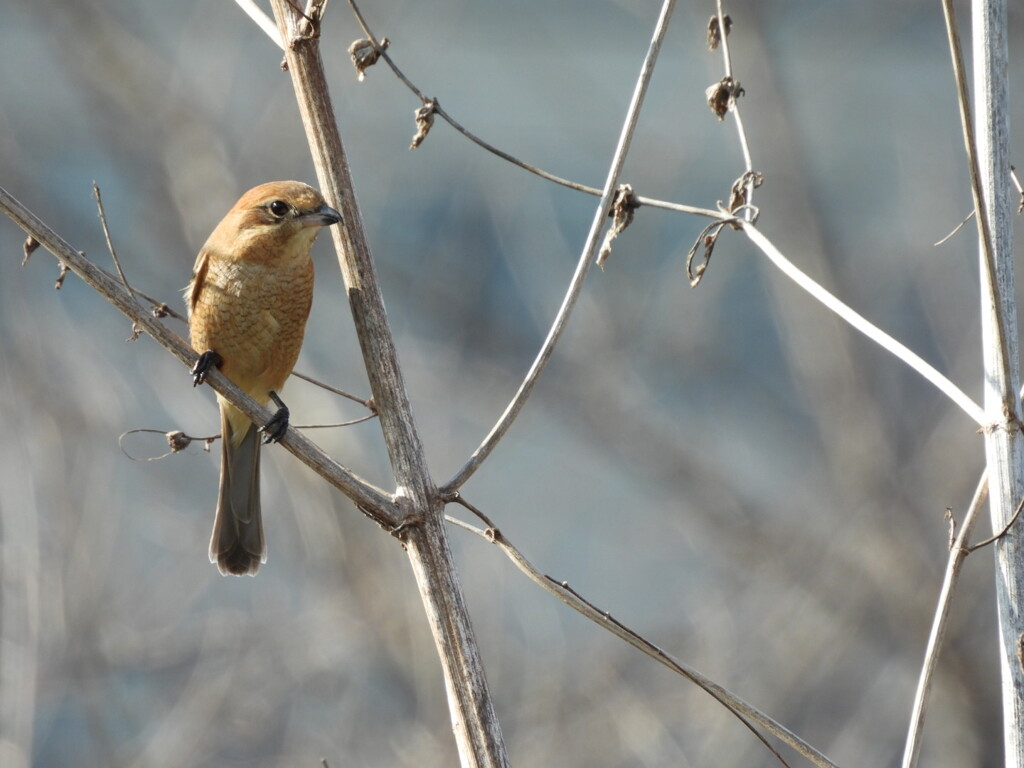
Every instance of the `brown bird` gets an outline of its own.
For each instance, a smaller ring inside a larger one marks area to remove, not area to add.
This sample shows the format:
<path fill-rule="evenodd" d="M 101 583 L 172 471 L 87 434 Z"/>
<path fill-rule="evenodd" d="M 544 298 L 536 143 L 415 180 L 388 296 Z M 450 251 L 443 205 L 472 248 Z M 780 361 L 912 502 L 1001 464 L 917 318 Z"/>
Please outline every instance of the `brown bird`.
<path fill-rule="evenodd" d="M 231 381 L 265 407 L 272 399 L 280 409 L 266 426 L 258 430 L 246 416 L 218 395 L 222 429 L 222 458 L 219 496 L 209 555 L 223 574 L 254 575 L 266 558 L 259 492 L 260 431 L 265 443 L 282 439 L 288 427 L 288 411 L 277 395 L 290 374 L 299 354 L 312 299 L 314 272 L 310 251 L 320 228 L 340 222 L 341 217 L 314 188 L 300 182 L 283 181 L 264 184 L 246 192 L 215 229 L 199 253 L 186 294 L 189 311 L 190 341 L 201 357 L 192 370 L 194 384 L 201 384 L 210 368 L 217 367 Z"/>

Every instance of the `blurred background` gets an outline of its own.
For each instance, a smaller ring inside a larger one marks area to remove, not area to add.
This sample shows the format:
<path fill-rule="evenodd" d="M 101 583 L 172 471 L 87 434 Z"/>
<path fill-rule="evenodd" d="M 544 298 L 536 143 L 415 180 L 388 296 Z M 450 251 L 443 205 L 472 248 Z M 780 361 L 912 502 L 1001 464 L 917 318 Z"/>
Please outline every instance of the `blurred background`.
<path fill-rule="evenodd" d="M 642 208 L 602 272 L 593 269 L 569 330 L 523 415 L 464 491 L 542 571 L 567 582 L 614 616 L 771 714 L 843 765 L 897 765 L 947 551 L 946 507 L 961 519 L 983 465 L 982 442 L 969 418 L 910 370 L 840 324 L 771 267 L 739 234 L 725 232 L 701 286 L 689 288 L 684 256 L 706 221 Z M 0 766 L 319 766 L 451 766 L 457 763 L 440 669 L 404 552 L 282 448 L 264 452 L 263 495 L 270 558 L 256 579 L 222 578 L 206 559 L 220 456 L 197 445 L 163 461 L 134 462 L 119 449 L 118 435 L 139 427 L 211 435 L 219 429 L 212 391 L 193 388 L 184 368 L 146 337 L 127 344 L 131 324 L 72 275 L 56 293 L 56 261 L 41 249 L 21 268 L 22 231 L 0 219 L 0 537 Z M 115 244 L 132 284 L 176 307 L 204 238 L 244 189 L 271 179 L 316 181 L 280 52 L 232 1 L 6 0 L 0 12 L 0 184 L 91 258 L 110 269 L 90 184 L 100 185 Z M 971 227 L 934 248 L 971 208 L 941 8 L 937 2 L 732 1 L 730 42 L 755 166 L 767 179 L 757 196 L 763 229 L 801 268 L 981 398 L 975 238 Z M 422 148 L 408 151 L 417 100 L 380 64 L 358 83 L 345 50 L 360 33 L 345 2 L 332 2 L 322 30 L 322 51 L 416 417 L 438 484 L 463 465 L 515 392 L 554 316 L 584 242 L 597 200 L 554 186 L 484 153 L 438 121 Z M 656 0 L 571 0 L 523 3 L 389 0 L 362 9 L 405 73 L 471 130 L 508 152 L 566 178 L 601 186 L 660 5 Z M 523 766 L 745 766 L 774 764 L 762 745 L 709 697 L 540 592 L 487 542 L 454 528 L 450 534 L 513 764 Z M 719 124 L 704 103 L 704 89 L 723 75 L 721 56 L 704 45 L 711 0 L 677 8 L 624 174 L 639 194 L 713 208 L 744 169 L 731 117 Z M 923 764 L 993 766 L 1003 763 L 991 553 L 986 549 L 967 560 L 926 728 Z M 364 396 L 368 387 L 329 238 L 317 243 L 318 285 L 299 370 Z M 309 433 L 334 457 L 376 483 L 392 488 L 377 422 Z M 360 407 L 293 379 L 283 393 L 297 425 L 360 417 Z M 1021 13 L 1011 12 L 1011 87 L 1020 83 Z M 165 452 L 161 436 L 133 435 L 125 447 L 136 458 Z M 1014 146 L 1019 146 L 1021 98 L 1014 92 Z M 969 51 L 969 8 L 958 4 Z"/>

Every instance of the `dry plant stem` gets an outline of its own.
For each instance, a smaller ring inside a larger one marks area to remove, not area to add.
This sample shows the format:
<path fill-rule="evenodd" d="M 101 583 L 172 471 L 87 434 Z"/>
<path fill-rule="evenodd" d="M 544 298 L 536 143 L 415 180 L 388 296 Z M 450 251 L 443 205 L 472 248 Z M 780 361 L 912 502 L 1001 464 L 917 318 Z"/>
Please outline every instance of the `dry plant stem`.
<path fill-rule="evenodd" d="M 457 491 L 475 472 L 505 434 L 531 394 L 564 331 L 581 292 L 587 274 L 596 254 L 618 184 L 619 177 L 635 129 L 646 92 L 675 4 L 675 0 L 664 0 L 649 48 L 645 57 L 598 206 L 584 248 L 565 297 L 546 339 L 516 394 L 491 431 L 466 463 L 442 489 L 446 493 Z"/>
<path fill-rule="evenodd" d="M 118 258 L 114 247 L 102 201 L 101 192 L 98 185 L 94 180 L 93 185 L 94 195 L 97 203 L 98 213 L 106 244 L 122 283 L 127 292 L 135 299 L 135 293 L 129 284 L 126 276 Z"/>
<path fill-rule="evenodd" d="M 750 240 L 786 275 L 804 290 L 843 320 L 904 362 L 936 387 L 973 419 L 978 426 L 985 427 L 991 420 L 987 418 L 984 410 L 944 375 L 900 342 L 890 336 L 827 291 L 787 259 L 755 225 L 737 219 L 737 223 Z"/>
<path fill-rule="evenodd" d="M 499 547 L 508 558 L 529 578 L 546 591 L 589 619 L 668 668 L 694 683 L 739 717 L 772 752 L 780 761 L 785 762 L 752 725 L 759 726 L 785 743 L 816 766 L 823 768 L 838 768 L 835 764 L 819 751 L 781 724 L 690 666 L 677 659 L 592 604 L 564 582 L 559 582 L 541 572 L 527 560 L 519 550 L 472 505 L 455 496 L 454 500 L 481 517 L 489 527 L 486 531 L 453 517 L 445 516 L 449 522 L 480 536 Z"/>
<path fill-rule="evenodd" d="M 345 391 L 324 383 L 300 372 L 293 371 L 291 375 L 313 384 L 318 387 L 360 404 L 368 408 L 372 408 L 371 402 Z"/>
<path fill-rule="evenodd" d="M 561 186 L 595 196 L 602 196 L 602 190 L 563 178 L 532 165 L 498 148 L 474 134 L 443 109 L 440 103 L 435 99 L 435 113 L 466 138 L 480 147 L 502 159 L 522 169 Z M 380 57 L 411 92 L 423 102 L 429 101 L 427 96 L 404 74 L 378 40 L 368 25 L 355 1 L 349 0 L 349 4 L 364 34 L 378 52 Z M 729 213 L 636 195 L 636 199 L 641 205 L 722 220 L 729 218 Z"/>
<path fill-rule="evenodd" d="M 269 18 L 263 10 L 252 0 L 235 0 L 236 3 L 275 43 L 279 48 L 284 49 L 283 42 L 279 31 L 273 20 Z"/>
<path fill-rule="evenodd" d="M 976 542 L 968 547 L 968 552 L 970 553 L 988 546 L 996 542 L 1008 534 L 1024 510 L 1024 497 L 1022 497 L 1015 510 L 1013 516 L 999 532 L 994 534 L 980 542 Z"/>
<path fill-rule="evenodd" d="M 981 408 L 954 384 L 914 353 L 867 321 L 801 272 L 765 239 L 754 236 L 750 238 L 787 274 L 798 284 L 856 328 L 904 361 L 941 390 L 982 427 L 987 423 Z M 438 106 L 437 113 L 470 139 L 498 156 L 546 179 L 579 191 L 595 195 L 601 194 L 600 190 L 561 178 L 534 167 L 492 146 L 466 130 Z M 704 216 L 724 221 L 734 219 L 731 214 L 638 196 L 638 200 L 642 205 Z M 747 170 L 752 170 L 752 159 L 738 110 L 734 110 L 744 159 Z M 398 68 L 384 50 L 380 55 L 412 92 L 422 99 L 427 98 Z M 348 0 L 364 33 L 380 51 L 381 46 L 367 24 L 354 0 Z M 442 489 L 449 492 L 461 486 L 469 476 L 462 477 L 468 470 L 468 464 Z M 727 74 L 731 75 L 732 69 L 727 37 L 723 34 L 723 47 Z M 723 10 L 719 2 L 718 12 L 720 28 L 724 30 Z"/>
<path fill-rule="evenodd" d="M 373 395 L 397 486 L 396 498 L 408 524 L 402 534 L 441 661 L 461 764 L 469 768 L 508 766 L 508 759 L 444 529 L 443 505 L 431 480 L 407 397 L 343 147 L 330 102 L 315 30 L 284 0 L 273 0 L 273 11 L 286 46 L 286 59 L 321 187 L 326 199 L 342 213 L 343 221 L 332 232 Z"/>
<path fill-rule="evenodd" d="M 926 649 L 925 656 L 914 701 L 903 758 L 902 768 L 912 768 L 917 765 L 929 694 L 948 622 L 954 592 L 964 560 L 971 552 L 968 542 L 984 504 L 988 488 L 987 472 L 983 472 L 975 491 L 970 505 L 950 551 L 944 578 Z"/>
<path fill-rule="evenodd" d="M 1024 444 L 1017 397 L 1019 365 L 1011 223 L 1008 84 L 1008 12 L 1006 0 L 975 0 L 973 7 L 973 56 L 976 132 L 972 128 L 966 97 L 966 82 L 951 1 L 944 4 L 957 84 L 979 231 L 984 388 L 984 405 L 992 426 L 985 432 L 986 463 L 989 477 L 989 496 L 993 530 L 999 531 L 1011 520 L 1018 500 L 1024 495 Z M 999 617 L 1005 764 L 1014 768 L 1024 767 L 1024 671 L 1020 657 L 1024 635 L 1024 561 L 1019 524 L 995 543 L 997 613 Z"/>
<path fill-rule="evenodd" d="M 735 119 L 738 133 L 738 137 L 744 158 L 745 169 L 748 174 L 752 174 L 754 170 L 749 145 L 740 113 L 738 100 L 734 98 L 731 110 Z M 717 0 L 717 13 L 719 28 L 721 36 L 721 45 L 725 68 L 725 76 L 729 78 L 734 77 L 722 0 Z M 754 181 L 750 180 L 746 185 L 746 203 L 750 206 L 745 210 L 744 217 L 747 221 L 753 221 L 756 212 L 753 207 Z"/>
<path fill-rule="evenodd" d="M 115 277 L 91 262 L 27 209 L 4 189 L 0 187 L 0 211 L 33 237 L 54 256 L 189 368 L 196 362 L 197 354 L 186 342 L 143 308 Z M 301 434 L 290 428 L 280 444 L 359 505 L 378 511 L 383 521 L 397 521 L 393 498 L 356 475 L 330 458 L 317 446 Z M 207 382 L 257 424 L 265 424 L 274 413 L 260 406 L 214 369 L 208 375 Z"/>
<path fill-rule="evenodd" d="M 468 130 L 452 116 L 435 99 L 435 113 L 465 137 L 487 151 L 514 165 L 553 183 L 594 196 L 602 196 L 602 190 L 558 176 L 528 163 L 496 147 Z M 367 39 L 372 43 L 392 71 L 421 101 L 425 102 L 429 99 L 402 71 L 383 47 L 370 29 L 354 0 L 348 1 Z M 636 199 L 641 205 L 665 210 L 723 220 L 730 218 L 730 213 L 637 195 Z M 236 0 L 237 4 L 262 28 L 279 48 L 284 48 L 279 32 L 266 15 L 249 0 Z M 745 134 L 740 136 L 750 168 L 749 151 L 746 146 Z M 268 21 L 271 26 L 269 30 L 265 25 Z"/>
<path fill-rule="evenodd" d="M 996 263 L 994 254 L 990 220 L 986 209 L 990 202 L 986 197 L 982 188 L 981 173 L 979 162 L 979 146 L 976 140 L 970 107 L 966 72 L 954 6 L 952 0 L 943 0 L 943 8 L 952 62 L 956 83 L 960 118 L 971 185 L 971 189 L 975 212 L 979 214 L 977 218 L 982 256 L 983 272 L 989 295 L 998 296 Z M 999 347 L 1000 362 L 1003 367 L 1001 378 L 1008 381 L 1011 377 L 1011 368 L 1004 335 L 1004 308 L 997 301 L 993 308 L 996 318 L 996 342 Z M 1014 388 L 1007 393 L 1007 412 L 1013 412 L 1016 408 L 1013 394 Z M 976 9 L 983 5 L 975 2 Z M 983 115 L 987 115 L 987 111 L 978 111 Z M 979 35 L 982 31 L 976 27 L 976 31 Z M 1005 32 L 1003 32 L 1003 41 L 1005 46 Z M 1009 172 L 1009 164 L 1004 171 Z"/>
<path fill-rule="evenodd" d="M 941 239 L 933 244 L 935 246 L 941 246 L 959 232 L 975 215 L 975 211 L 972 210 L 965 218 L 960 221 L 956 227 Z"/>
<path fill-rule="evenodd" d="M 902 359 L 947 395 L 980 425 L 985 425 L 982 409 L 948 379 L 904 346 L 871 324 L 801 272 L 765 239 L 759 246 L 780 268 L 816 298 L 875 341 Z M 470 139 L 501 157 L 548 180 L 589 194 L 600 195 L 600 190 L 563 179 L 531 166 L 477 138 L 451 118 L 438 106 L 437 113 Z M 726 221 L 734 218 L 731 214 L 638 196 L 638 201 L 643 205 L 699 215 Z M 738 110 L 734 113 L 737 120 L 742 152 L 747 170 L 752 170 L 752 160 Z M 367 24 L 354 0 L 348 0 L 364 33 L 379 50 L 381 46 Z M 381 55 L 400 79 L 421 99 L 425 98 L 422 93 L 397 67 L 384 50 Z M 469 478 L 460 479 L 466 467 L 442 489 L 446 491 L 455 490 Z M 731 76 L 732 68 L 728 48 L 727 34 L 723 36 L 727 75 Z M 718 10 L 720 28 L 724 29 L 723 11 L 720 2 Z"/>
<path fill-rule="evenodd" d="M 375 419 L 378 414 L 372 413 L 365 416 L 341 422 L 325 424 L 319 424 L 297 425 L 297 429 L 309 430 L 316 429 L 348 427 Z"/>

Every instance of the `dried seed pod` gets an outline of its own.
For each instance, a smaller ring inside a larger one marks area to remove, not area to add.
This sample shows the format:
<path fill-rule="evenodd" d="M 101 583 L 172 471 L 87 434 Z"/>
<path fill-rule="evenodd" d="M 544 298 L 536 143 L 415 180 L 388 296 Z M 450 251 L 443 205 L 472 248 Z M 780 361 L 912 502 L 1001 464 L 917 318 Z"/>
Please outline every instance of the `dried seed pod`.
<path fill-rule="evenodd" d="M 433 124 L 437 106 L 436 100 L 428 100 L 419 108 L 414 112 L 417 132 L 413 138 L 409 149 L 417 149 L 425 139 Z"/>
<path fill-rule="evenodd" d="M 743 95 L 744 91 L 740 84 L 731 77 L 724 77 L 723 79 L 706 90 L 707 103 L 719 120 L 724 120 L 725 115 L 733 105 L 736 98 Z"/>
<path fill-rule="evenodd" d="M 707 42 L 709 50 L 716 50 L 721 41 L 722 33 L 718 15 L 715 15 L 710 18 L 707 29 Z M 724 27 L 726 36 L 730 33 L 732 26 L 732 21 L 730 15 L 724 15 Z"/>
<path fill-rule="evenodd" d="M 370 39 L 358 39 L 349 46 L 348 52 L 355 68 L 359 82 L 364 80 L 366 70 L 377 62 L 382 52 L 387 48 L 389 41 L 385 38 L 378 49 Z"/>
<path fill-rule="evenodd" d="M 609 215 L 614 219 L 611 227 L 606 233 L 605 238 L 596 261 L 597 266 L 603 269 L 605 261 L 611 254 L 611 245 L 615 238 L 627 227 L 632 223 L 635 211 L 640 205 L 630 184 L 621 184 L 617 190 Z"/>

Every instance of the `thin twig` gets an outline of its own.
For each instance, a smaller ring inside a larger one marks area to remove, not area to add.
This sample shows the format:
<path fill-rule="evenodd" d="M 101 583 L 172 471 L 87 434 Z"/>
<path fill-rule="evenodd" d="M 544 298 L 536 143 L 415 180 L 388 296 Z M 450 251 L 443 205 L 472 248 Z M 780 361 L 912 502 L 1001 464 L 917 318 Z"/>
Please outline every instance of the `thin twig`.
<path fill-rule="evenodd" d="M 93 190 L 98 210 L 98 214 L 107 247 L 123 286 L 134 301 L 138 302 L 136 293 L 129 283 L 116 252 L 110 232 L 102 200 L 100 188 L 97 182 L 93 181 Z M 133 341 L 141 331 L 138 325 L 133 323 Z"/>
<path fill-rule="evenodd" d="M 365 399 L 322 382 L 309 376 L 293 370 L 291 375 L 313 384 L 321 388 L 338 395 L 344 397 L 368 408 L 375 409 L 371 399 Z"/>
<path fill-rule="evenodd" d="M 194 442 L 200 441 L 205 444 L 205 450 L 209 451 L 210 445 L 222 438 L 221 433 L 208 436 L 192 436 L 180 430 L 168 431 L 150 428 L 137 428 L 123 432 L 118 439 L 119 446 L 124 454 L 133 461 L 155 461 L 180 452 L 186 448 Z M 143 457 L 136 457 L 129 453 L 124 446 L 125 438 L 135 434 L 158 434 L 164 437 L 169 446 L 169 450 L 165 453 L 157 456 Z M 376 412 L 356 419 L 334 424 L 313 424 L 309 425 L 289 424 L 293 428 L 299 430 L 306 430 L 345 427 L 355 425 L 377 417 Z"/>
<path fill-rule="evenodd" d="M 438 100 L 427 97 L 404 73 L 397 65 L 387 51 L 387 47 L 378 40 L 366 22 L 355 0 L 347 0 L 366 38 L 371 42 L 379 57 L 385 61 L 398 79 L 423 103 L 432 102 L 433 112 L 447 122 L 450 126 L 469 140 L 486 151 L 528 172 L 553 183 L 587 194 L 600 197 L 603 193 L 601 189 L 563 178 L 524 161 L 493 145 L 473 133 L 460 123 L 443 108 Z M 640 205 L 683 213 L 724 220 L 728 216 L 720 211 L 637 195 L 636 200 Z"/>
<path fill-rule="evenodd" d="M 787 259 L 756 226 L 741 220 L 737 220 L 738 225 L 752 242 L 791 280 L 834 313 L 841 319 L 901 360 L 935 386 L 974 420 L 978 426 L 985 427 L 988 423 L 985 411 L 949 379 L 907 347 L 877 327 L 826 290 Z"/>
<path fill-rule="evenodd" d="M 387 52 L 387 47 L 381 44 L 370 29 L 355 0 L 347 0 L 363 32 L 373 45 L 380 58 L 384 60 L 395 75 L 422 103 L 433 102 L 435 113 L 447 122 L 456 130 L 471 141 L 491 153 L 521 168 L 557 184 L 579 191 L 600 196 L 601 190 L 583 185 L 554 175 L 529 164 L 496 147 L 477 136 L 464 127 L 442 108 L 438 100 L 430 98 L 410 80 L 398 66 Z"/>
<path fill-rule="evenodd" d="M 984 540 L 968 547 L 968 553 L 972 553 L 977 550 L 990 545 L 1007 535 L 1009 531 L 1017 521 L 1021 514 L 1024 507 L 1024 497 L 1018 504 L 1013 515 L 1003 528 L 999 532 Z"/>
<path fill-rule="evenodd" d="M 124 271 L 117 256 L 112 240 L 106 217 L 101 195 L 101 190 L 96 181 L 92 184 L 94 196 L 97 204 L 98 214 L 104 235 L 107 247 L 122 283 L 126 291 L 134 298 L 135 293 L 128 281 Z"/>
<path fill-rule="evenodd" d="M 200 441 L 204 443 L 204 450 L 208 452 L 212 443 L 221 438 L 220 432 L 214 435 L 202 437 L 189 435 L 179 430 L 167 431 L 149 428 L 138 428 L 123 432 L 118 438 L 118 445 L 124 455 L 131 460 L 137 462 L 146 462 L 157 461 L 179 452 L 190 446 L 194 442 Z M 164 437 L 169 449 L 166 453 L 155 456 L 135 456 L 128 452 L 125 446 L 125 439 L 134 434 L 158 434 Z"/>
<path fill-rule="evenodd" d="M 372 420 L 379 417 L 377 413 L 371 413 L 364 416 L 342 422 L 329 424 L 296 425 L 296 429 L 310 430 L 315 429 L 336 428 L 352 426 Z"/>
<path fill-rule="evenodd" d="M 812 746 L 784 726 L 717 683 L 660 648 L 584 598 L 565 582 L 560 582 L 541 572 L 526 559 L 522 554 L 481 511 L 461 497 L 457 492 L 449 496 L 450 501 L 460 504 L 484 521 L 488 530 L 483 530 L 446 514 L 447 521 L 479 536 L 494 544 L 532 581 L 567 605 L 647 655 L 700 687 L 739 718 L 766 746 L 784 766 L 786 762 L 754 726 L 758 726 L 778 738 L 814 764 L 823 768 L 836 768 L 835 764 Z"/>
<path fill-rule="evenodd" d="M 369 39 L 380 56 L 384 58 L 393 72 L 406 86 L 411 91 L 420 99 L 420 101 L 425 103 L 428 99 L 420 89 L 411 81 L 404 74 L 390 58 L 386 53 L 386 46 L 379 41 L 370 29 L 358 6 L 353 0 L 349 0 L 349 5 L 356 18 L 357 22 L 368 39 Z"/>
<path fill-rule="evenodd" d="M 948 234 L 932 245 L 936 246 L 940 246 L 949 240 L 963 228 L 975 215 L 975 210 L 971 210 Z M 1024 190 L 1013 166 L 1011 166 L 1010 175 L 1014 186 L 1018 194 L 1021 198 L 1017 213 L 1019 214 L 1024 212 Z"/>
<path fill-rule="evenodd" d="M 643 63 L 603 190 L 600 203 L 597 207 L 585 245 L 564 299 L 546 339 L 514 397 L 488 435 L 466 463 L 441 490 L 448 492 L 458 490 L 475 472 L 508 430 L 532 392 L 564 331 L 582 290 L 583 283 L 596 254 L 612 202 L 617 190 L 620 173 L 626 157 L 647 89 L 675 4 L 675 0 L 665 0 Z"/>
<path fill-rule="evenodd" d="M 114 247 L 101 197 L 101 192 L 98 185 L 94 180 L 93 185 L 94 196 L 97 203 L 98 213 L 108 250 L 115 265 L 117 272 L 126 291 L 137 301 L 140 296 L 151 304 L 154 317 L 170 316 L 183 321 L 187 322 L 186 318 L 163 303 L 132 287 L 128 281 Z"/>
<path fill-rule="evenodd" d="M 1011 178 L 1020 199 L 1018 206 L 1017 213 L 1020 214 L 1024 211 L 1024 189 L 1016 173 L 1015 167 L 1011 164 L 1010 172 Z"/>
<path fill-rule="evenodd" d="M 992 298 L 992 308 L 995 318 L 993 329 L 999 354 L 1002 379 L 1008 383 L 1014 381 L 1005 331 L 1004 311 L 997 282 L 994 250 L 980 173 L 976 142 L 970 108 L 967 80 L 955 11 L 952 0 L 942 0 L 945 21 L 956 85 L 963 137 L 967 156 L 971 188 L 985 269 L 985 279 L 989 294 Z M 1013 394 L 1008 390 L 1003 394 L 1005 410 L 1008 415 L 1018 413 Z"/>
<path fill-rule="evenodd" d="M 966 544 L 981 513 L 987 493 L 988 483 L 988 473 L 983 471 L 959 532 L 952 544 L 944 578 L 926 649 L 913 706 L 903 758 L 902 768 L 912 768 L 917 764 L 929 694 L 947 626 L 954 591 L 959 579 L 961 567 L 970 551 Z"/>
<path fill-rule="evenodd" d="M 746 195 L 745 202 L 749 205 L 753 205 L 753 193 L 756 185 L 753 179 L 754 170 L 748 141 L 741 116 L 737 97 L 732 99 L 731 110 L 735 118 L 739 141 L 744 160 L 746 173 L 751 177 L 746 184 Z M 729 28 L 723 8 L 722 0 L 717 0 L 717 14 L 721 40 L 721 45 L 725 68 L 725 77 L 734 82 L 733 67 L 728 40 L 729 34 Z M 745 214 L 746 221 L 753 221 L 754 209 L 749 207 Z"/>
<path fill-rule="evenodd" d="M 961 230 L 971 219 L 975 215 L 975 211 L 973 209 L 954 229 L 941 239 L 933 244 L 935 247 L 940 246 L 946 242 Z"/>
<path fill-rule="evenodd" d="M 239 6 L 271 39 L 279 48 L 284 49 L 284 44 L 280 32 L 272 19 L 252 0 L 234 0 Z"/>

